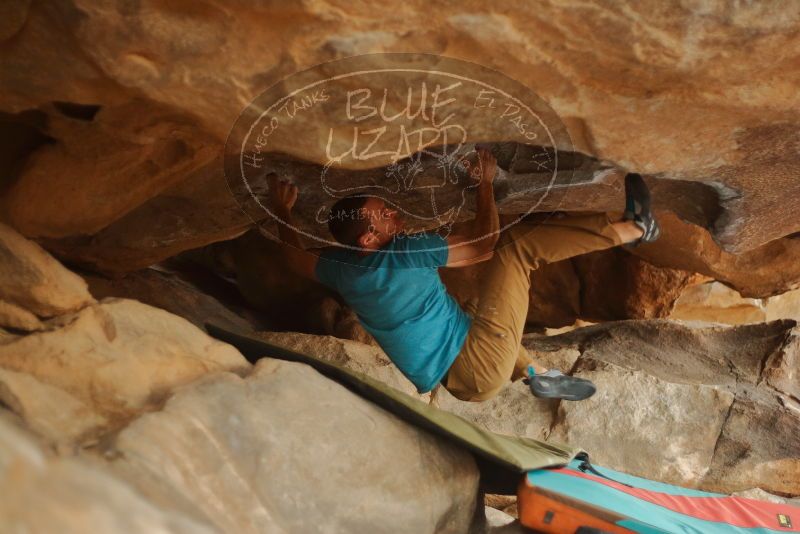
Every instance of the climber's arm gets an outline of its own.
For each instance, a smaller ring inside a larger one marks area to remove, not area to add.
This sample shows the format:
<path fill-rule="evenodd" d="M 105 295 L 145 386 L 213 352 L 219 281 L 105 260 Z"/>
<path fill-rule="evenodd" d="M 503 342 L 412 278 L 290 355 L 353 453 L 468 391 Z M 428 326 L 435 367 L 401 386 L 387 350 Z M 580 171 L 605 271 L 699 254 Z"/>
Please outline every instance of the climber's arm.
<path fill-rule="evenodd" d="M 295 228 L 292 218 L 291 211 L 297 198 L 298 191 L 296 186 L 288 182 L 279 181 L 275 174 L 269 176 L 270 204 L 277 221 L 279 236 L 283 244 L 283 250 L 290 268 L 299 275 L 316 280 L 315 272 L 318 260 L 318 255 L 310 251 L 304 250 L 300 237 Z"/>
<path fill-rule="evenodd" d="M 494 252 L 494 247 L 499 237 L 499 217 L 494 198 L 493 187 L 493 181 L 496 174 L 496 159 L 488 150 L 478 149 L 479 160 L 473 168 L 473 175 L 481 180 L 477 188 L 476 217 L 472 222 L 470 231 L 464 234 L 452 235 L 447 239 L 449 252 L 446 267 L 461 267 L 485 261 L 491 258 Z"/>

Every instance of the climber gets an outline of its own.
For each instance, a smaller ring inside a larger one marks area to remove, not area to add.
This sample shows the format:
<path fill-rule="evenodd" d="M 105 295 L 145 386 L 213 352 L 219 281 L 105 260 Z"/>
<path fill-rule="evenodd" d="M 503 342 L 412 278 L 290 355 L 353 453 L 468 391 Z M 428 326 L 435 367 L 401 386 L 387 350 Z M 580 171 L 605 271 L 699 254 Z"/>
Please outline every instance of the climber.
<path fill-rule="evenodd" d="M 317 255 L 304 249 L 291 221 L 291 212 L 298 195 L 296 186 L 269 176 L 271 210 L 284 224 L 278 225 L 289 263 L 297 273 L 316 280 L 338 292 L 398 368 L 424 394 L 440 383 L 459 400 L 484 401 L 496 395 L 509 380 L 526 379 L 535 397 L 581 400 L 593 395 L 596 387 L 589 381 L 537 365 L 521 344 L 528 306 L 531 272 L 540 265 L 627 243 L 649 243 L 658 238 L 660 229 L 650 209 L 649 192 L 640 175 L 628 174 L 625 179 L 626 211 L 616 222 L 607 214 L 571 216 L 560 213 L 535 224 L 520 222 L 500 235 L 498 211 L 494 200 L 493 185 L 497 162 L 489 150 L 479 149 L 477 161 L 464 166 L 478 182 L 476 214 L 469 231 L 444 238 L 434 232 L 405 234 L 403 216 L 375 196 L 345 197 L 332 206 L 328 226 L 335 239 L 345 247 L 329 247 Z M 462 309 L 445 289 L 436 268 L 459 267 L 487 261 L 480 280 L 480 295 L 477 302 L 467 302 Z"/>

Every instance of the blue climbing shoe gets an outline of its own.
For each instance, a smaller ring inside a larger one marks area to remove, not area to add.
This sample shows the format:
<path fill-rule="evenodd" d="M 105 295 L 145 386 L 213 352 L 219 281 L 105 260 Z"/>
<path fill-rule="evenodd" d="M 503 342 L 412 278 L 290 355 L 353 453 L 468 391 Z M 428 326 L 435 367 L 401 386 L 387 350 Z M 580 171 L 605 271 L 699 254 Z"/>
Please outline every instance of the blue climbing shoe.
<path fill-rule="evenodd" d="M 650 203 L 650 193 L 646 184 L 639 173 L 628 173 L 625 178 L 626 209 L 622 220 L 633 221 L 643 232 L 642 237 L 637 240 L 634 244 L 645 243 L 650 243 L 656 240 L 660 237 L 660 227 L 651 210 Z"/>
<path fill-rule="evenodd" d="M 529 376 L 525 380 L 534 396 L 539 398 L 558 399 L 572 401 L 578 401 L 586 399 L 592 396 L 596 391 L 596 387 L 591 381 L 584 379 L 565 375 L 557 370 L 549 370 L 542 374 L 536 374 L 532 367 L 529 367 L 528 372 Z"/>

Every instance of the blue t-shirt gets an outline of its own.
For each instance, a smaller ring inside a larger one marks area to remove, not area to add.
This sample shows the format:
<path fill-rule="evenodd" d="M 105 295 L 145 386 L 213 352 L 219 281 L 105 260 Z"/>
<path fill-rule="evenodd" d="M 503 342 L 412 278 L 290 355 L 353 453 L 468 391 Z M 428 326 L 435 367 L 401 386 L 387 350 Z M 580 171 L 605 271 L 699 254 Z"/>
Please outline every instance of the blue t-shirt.
<path fill-rule="evenodd" d="M 319 281 L 338 292 L 357 315 L 364 326 L 404 375 L 423 393 L 431 390 L 447 372 L 464 344 L 471 322 L 470 318 L 447 292 L 436 269 L 446 264 L 448 255 L 447 241 L 437 234 L 415 234 L 396 237 L 382 249 L 362 256 L 357 251 L 343 248 L 326 249 L 320 257 L 316 269 L 316 275 Z"/>

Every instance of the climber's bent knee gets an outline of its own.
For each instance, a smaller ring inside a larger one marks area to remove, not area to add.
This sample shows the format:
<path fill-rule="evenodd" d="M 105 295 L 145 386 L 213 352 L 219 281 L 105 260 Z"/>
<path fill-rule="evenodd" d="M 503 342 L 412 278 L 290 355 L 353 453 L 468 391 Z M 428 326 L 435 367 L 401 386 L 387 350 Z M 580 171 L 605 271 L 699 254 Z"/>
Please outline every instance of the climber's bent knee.
<path fill-rule="evenodd" d="M 448 390 L 452 395 L 460 400 L 468 402 L 482 402 L 490 399 L 496 397 L 503 387 L 501 387 L 494 390 L 481 392 L 473 391 L 452 391 Z"/>
<path fill-rule="evenodd" d="M 496 397 L 508 381 L 508 377 L 500 377 L 491 383 L 482 382 L 480 387 L 476 387 L 474 377 L 472 380 L 466 379 L 466 377 L 450 374 L 443 384 L 450 394 L 460 400 L 468 402 L 482 402 L 490 399 Z"/>

